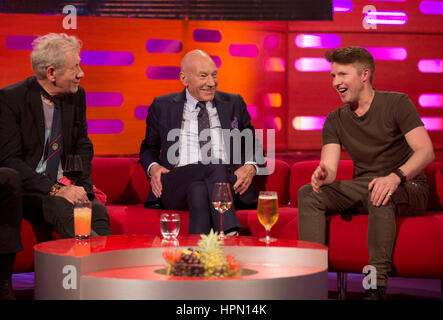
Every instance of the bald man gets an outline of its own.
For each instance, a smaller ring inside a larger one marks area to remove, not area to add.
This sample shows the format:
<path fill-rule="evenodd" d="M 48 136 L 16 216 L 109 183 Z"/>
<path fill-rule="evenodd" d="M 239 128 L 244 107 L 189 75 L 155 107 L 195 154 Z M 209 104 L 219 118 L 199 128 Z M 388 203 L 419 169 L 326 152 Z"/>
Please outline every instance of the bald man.
<path fill-rule="evenodd" d="M 234 235 L 241 229 L 241 225 L 235 213 L 235 207 L 256 207 L 257 197 L 252 187 L 252 181 L 257 171 L 256 161 L 253 150 L 256 146 L 244 141 L 240 144 L 232 143 L 240 134 L 252 136 L 255 144 L 254 129 L 244 101 L 241 96 L 217 91 L 217 68 L 211 57 L 201 50 L 192 50 L 183 57 L 181 65 L 180 79 L 185 88 L 182 92 L 174 93 L 155 98 L 149 109 L 146 121 L 146 135 L 141 144 L 140 159 L 143 167 L 152 184 L 145 206 L 149 208 L 164 208 L 174 210 L 190 210 L 189 234 L 209 233 L 211 228 L 220 232 L 220 214 L 212 207 L 211 198 L 213 187 L 216 182 L 229 182 L 233 187 L 235 203 L 224 215 L 223 232 Z M 257 148 L 262 153 L 261 145 Z"/>

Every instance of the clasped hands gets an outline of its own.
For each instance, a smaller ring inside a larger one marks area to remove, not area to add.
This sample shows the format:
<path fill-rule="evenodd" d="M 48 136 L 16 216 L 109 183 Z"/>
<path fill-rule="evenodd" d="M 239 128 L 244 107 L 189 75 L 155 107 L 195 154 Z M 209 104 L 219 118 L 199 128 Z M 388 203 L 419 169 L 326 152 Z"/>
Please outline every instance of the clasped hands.
<path fill-rule="evenodd" d="M 71 185 L 67 185 L 60 188 L 56 194 L 53 196 L 58 196 L 64 198 L 72 204 L 73 204 L 78 201 L 84 201 L 88 200 L 87 194 L 85 190 L 82 186 Z"/>
<path fill-rule="evenodd" d="M 251 164 L 245 164 L 234 172 L 237 178 L 236 182 L 233 186 L 234 192 L 241 195 L 248 189 L 256 172 L 255 167 Z M 154 194 L 157 198 L 160 198 L 162 194 L 162 190 L 161 175 L 171 171 L 162 166 L 158 164 L 153 164 L 150 170 L 151 180 L 151 187 Z"/>
<path fill-rule="evenodd" d="M 399 177 L 392 173 L 386 176 L 374 178 L 368 185 L 368 191 L 372 191 L 371 194 L 371 201 L 374 206 L 386 205 L 394 192 L 396 191 L 401 182 Z M 325 184 L 325 182 L 328 176 L 328 172 L 324 164 L 321 162 L 314 172 L 311 177 L 311 185 L 314 191 L 319 194 L 321 193 L 320 187 Z"/>

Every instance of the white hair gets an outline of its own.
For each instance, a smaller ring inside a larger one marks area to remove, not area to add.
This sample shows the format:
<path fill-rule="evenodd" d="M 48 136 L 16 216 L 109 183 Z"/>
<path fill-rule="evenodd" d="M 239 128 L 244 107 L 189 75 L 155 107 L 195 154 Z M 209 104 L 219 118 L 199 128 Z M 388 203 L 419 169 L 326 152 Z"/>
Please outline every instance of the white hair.
<path fill-rule="evenodd" d="M 31 62 L 34 73 L 38 79 L 44 79 L 46 76 L 46 71 L 48 67 L 52 66 L 57 70 L 63 71 L 66 63 L 66 52 L 72 52 L 79 53 L 82 45 L 82 42 L 74 36 L 69 36 L 64 33 L 51 33 L 46 35 L 41 36 L 34 40 L 32 44 L 33 48 L 31 55 Z"/>

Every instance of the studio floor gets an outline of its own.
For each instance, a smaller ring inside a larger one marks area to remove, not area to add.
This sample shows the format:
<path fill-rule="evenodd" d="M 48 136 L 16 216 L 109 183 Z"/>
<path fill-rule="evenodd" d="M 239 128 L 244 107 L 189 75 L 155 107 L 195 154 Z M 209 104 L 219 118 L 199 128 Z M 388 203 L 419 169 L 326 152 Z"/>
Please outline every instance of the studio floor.
<path fill-rule="evenodd" d="M 437 279 L 398 278 L 394 277 L 389 279 L 388 288 L 388 300 L 438 300 L 442 298 L 441 287 L 441 280 Z M 13 286 L 17 300 L 34 300 L 34 273 L 13 274 Z M 364 291 L 362 284 L 364 275 L 356 274 L 348 274 L 348 284 L 347 300 L 362 300 Z M 328 296 L 330 300 L 334 300 L 338 299 L 336 283 L 337 279 L 337 274 L 331 271 L 328 275 Z"/>

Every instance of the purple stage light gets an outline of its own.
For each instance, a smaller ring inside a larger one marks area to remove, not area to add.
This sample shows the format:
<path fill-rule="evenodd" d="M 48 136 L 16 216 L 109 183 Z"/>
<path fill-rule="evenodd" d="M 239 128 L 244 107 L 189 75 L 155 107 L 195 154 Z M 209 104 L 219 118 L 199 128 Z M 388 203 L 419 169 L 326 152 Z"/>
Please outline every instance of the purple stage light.
<path fill-rule="evenodd" d="M 443 1 L 421 1 L 419 7 L 420 11 L 424 14 L 431 14 L 442 15 L 443 13 Z"/>
<path fill-rule="evenodd" d="M 220 57 L 218 56 L 210 56 L 216 65 L 217 68 L 220 68 L 222 64 L 222 61 Z"/>
<path fill-rule="evenodd" d="M 443 71 L 443 60 L 439 59 L 423 59 L 418 62 L 418 68 L 420 72 L 427 73 L 442 73 Z"/>
<path fill-rule="evenodd" d="M 322 130 L 326 117 L 308 116 L 297 116 L 299 117 L 294 117 L 292 121 L 292 125 L 295 130 L 302 130 L 300 131 L 309 130 Z"/>
<path fill-rule="evenodd" d="M 442 107 L 443 105 L 443 95 L 441 94 L 421 94 L 419 97 L 419 103 L 421 107 L 427 108 L 431 108 Z"/>
<path fill-rule="evenodd" d="M 221 41 L 222 37 L 222 35 L 219 30 L 199 29 L 195 29 L 193 33 L 193 39 L 198 42 L 206 42 L 217 43 Z"/>
<path fill-rule="evenodd" d="M 295 37 L 295 43 L 297 47 L 306 48 L 334 48 L 339 47 L 341 43 L 341 37 L 335 34 L 300 34 Z"/>
<path fill-rule="evenodd" d="M 182 42 L 178 40 L 156 39 L 149 39 L 146 43 L 146 50 L 151 53 L 178 53 L 182 51 Z"/>
<path fill-rule="evenodd" d="M 6 46 L 8 49 L 15 50 L 33 50 L 32 43 L 38 36 L 15 35 L 10 35 L 12 36 L 7 36 L 6 41 Z"/>
<path fill-rule="evenodd" d="M 145 120 L 147 118 L 149 106 L 137 106 L 134 110 L 134 115 L 136 119 L 141 120 Z"/>
<path fill-rule="evenodd" d="M 119 134 L 123 131 L 124 127 L 124 125 L 122 121 L 118 119 L 89 119 L 91 120 L 87 120 L 88 126 L 88 134 Z"/>
<path fill-rule="evenodd" d="M 155 80 L 179 80 L 180 78 L 179 73 L 180 75 L 180 67 L 170 66 L 149 66 L 146 70 L 146 75 L 148 79 Z"/>
<path fill-rule="evenodd" d="M 258 49 L 256 45 L 254 44 L 231 44 L 229 47 L 229 52 L 231 56 L 235 57 L 239 57 L 256 58 L 258 55 Z"/>
<path fill-rule="evenodd" d="M 402 25 L 406 24 L 408 20 L 407 15 L 405 12 L 388 11 L 368 11 L 366 14 L 365 19 L 366 23 L 370 24 L 385 25 Z"/>
<path fill-rule="evenodd" d="M 406 59 L 408 54 L 406 49 L 402 47 L 365 47 L 373 56 L 375 60 L 387 60 L 402 61 Z"/>
<path fill-rule="evenodd" d="M 86 92 L 86 103 L 88 107 L 118 107 L 122 105 L 124 101 L 124 98 L 122 94 L 118 92 Z"/>
<path fill-rule="evenodd" d="M 434 131 L 439 131 L 443 129 L 443 118 L 439 117 L 421 117 L 422 122 L 423 121 L 425 129 L 427 130 Z"/>
<path fill-rule="evenodd" d="M 128 66 L 133 64 L 134 60 L 134 55 L 130 52 L 105 51 L 83 51 L 81 54 L 81 61 L 83 65 L 108 66 Z"/>
<path fill-rule="evenodd" d="M 323 72 L 330 71 L 331 65 L 327 60 L 323 58 L 318 58 L 304 57 L 296 60 L 294 65 L 296 69 L 297 70 L 303 72 Z"/>
<path fill-rule="evenodd" d="M 353 9 L 353 5 L 352 1 L 348 0 L 333 0 L 333 12 L 349 12 Z"/>

